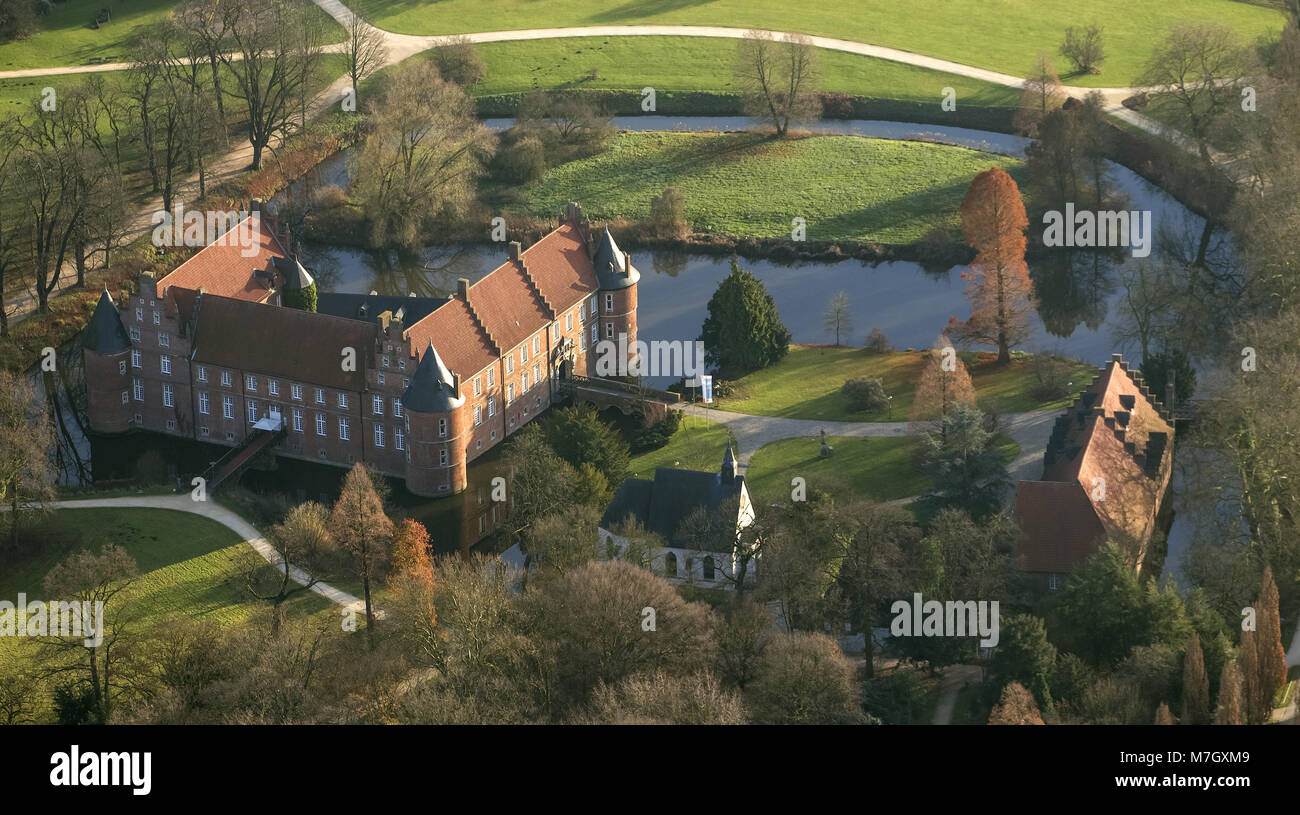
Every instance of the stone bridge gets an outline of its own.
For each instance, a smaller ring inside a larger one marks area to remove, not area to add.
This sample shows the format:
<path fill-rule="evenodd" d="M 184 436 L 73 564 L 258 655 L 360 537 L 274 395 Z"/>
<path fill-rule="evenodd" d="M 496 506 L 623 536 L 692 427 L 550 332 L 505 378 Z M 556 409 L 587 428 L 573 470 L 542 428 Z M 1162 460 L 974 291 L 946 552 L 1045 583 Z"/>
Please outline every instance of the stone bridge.
<path fill-rule="evenodd" d="M 589 405 L 599 412 L 609 408 L 617 409 L 625 415 L 639 417 L 643 425 L 648 427 L 666 418 L 669 404 L 680 401 L 680 394 L 658 390 L 616 380 L 572 376 L 558 380 L 558 393 L 571 400 L 576 405 Z"/>

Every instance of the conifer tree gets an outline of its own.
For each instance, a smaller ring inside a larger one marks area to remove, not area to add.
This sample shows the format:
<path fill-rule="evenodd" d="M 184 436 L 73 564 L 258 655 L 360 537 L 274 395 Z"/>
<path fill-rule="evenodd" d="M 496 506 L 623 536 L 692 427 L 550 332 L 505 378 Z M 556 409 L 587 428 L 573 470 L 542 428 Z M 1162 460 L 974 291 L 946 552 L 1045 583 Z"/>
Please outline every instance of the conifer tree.
<path fill-rule="evenodd" d="M 1243 697 L 1242 679 L 1241 674 L 1234 661 L 1227 661 L 1222 670 L 1214 724 L 1219 725 L 1237 725 L 1244 724 L 1244 718 L 1242 709 Z"/>
<path fill-rule="evenodd" d="M 1032 695 L 1020 682 L 1012 682 L 1004 687 L 998 704 L 992 709 L 988 724 L 993 725 L 1040 725 L 1045 724 Z"/>
<path fill-rule="evenodd" d="M 1203 653 L 1198 635 L 1194 632 L 1190 635 L 1184 657 L 1184 667 L 1181 723 L 1186 724 L 1208 724 L 1210 720 L 1209 686 L 1205 668 Z"/>
<path fill-rule="evenodd" d="M 1175 723 L 1170 710 L 1167 704 L 1162 701 L 1157 710 L 1154 723 L 1157 725 L 1172 725 Z"/>
<path fill-rule="evenodd" d="M 1270 709 L 1274 695 L 1286 680 L 1287 671 L 1285 651 L 1281 639 L 1281 631 L 1278 590 L 1270 567 L 1265 567 L 1256 604 L 1256 650 L 1261 690 Z"/>

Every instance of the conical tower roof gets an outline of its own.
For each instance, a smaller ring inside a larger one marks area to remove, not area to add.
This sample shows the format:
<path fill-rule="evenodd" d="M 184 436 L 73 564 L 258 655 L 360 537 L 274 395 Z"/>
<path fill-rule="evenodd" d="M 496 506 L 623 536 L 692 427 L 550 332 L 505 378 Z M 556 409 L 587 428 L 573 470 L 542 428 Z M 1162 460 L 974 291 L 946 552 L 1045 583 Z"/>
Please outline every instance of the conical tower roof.
<path fill-rule="evenodd" d="M 120 315 L 106 287 L 101 295 L 90 320 L 83 333 L 82 340 L 83 348 L 105 354 L 119 352 L 129 349 L 131 345 L 130 337 L 121 320 Z"/>
<path fill-rule="evenodd" d="M 620 250 L 607 227 L 601 230 L 597 238 L 596 250 L 593 261 L 601 290 L 615 290 L 629 287 L 638 281 L 639 275 L 636 269 L 629 264 L 626 254 Z"/>
<path fill-rule="evenodd" d="M 406 410 L 425 413 L 436 413 L 450 411 L 464 404 L 464 395 L 457 397 L 454 377 L 443 362 L 430 341 L 417 369 L 402 397 L 402 404 Z"/>

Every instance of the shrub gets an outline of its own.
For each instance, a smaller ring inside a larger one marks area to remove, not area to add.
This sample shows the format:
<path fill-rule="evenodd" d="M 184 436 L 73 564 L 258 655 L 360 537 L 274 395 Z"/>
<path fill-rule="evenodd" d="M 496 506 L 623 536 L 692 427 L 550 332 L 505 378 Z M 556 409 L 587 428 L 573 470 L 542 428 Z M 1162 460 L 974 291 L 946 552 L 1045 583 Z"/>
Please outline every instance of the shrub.
<path fill-rule="evenodd" d="M 888 397 L 879 378 L 871 377 L 864 377 L 847 380 L 842 386 L 841 393 L 848 398 L 851 408 L 856 411 L 872 411 L 884 409 L 888 404 Z"/>
<path fill-rule="evenodd" d="M 523 184 L 533 183 L 541 179 L 547 171 L 545 148 L 541 140 L 536 135 L 525 135 L 503 146 L 494 159 L 494 170 L 496 175 L 503 180 Z"/>
<path fill-rule="evenodd" d="M 1067 28 L 1064 42 L 1060 48 L 1060 52 L 1072 65 L 1076 73 L 1096 74 L 1100 72 L 1100 65 L 1104 60 L 1104 52 L 1102 44 L 1102 28 L 1095 24 L 1091 24 L 1082 29 L 1071 26 Z"/>
<path fill-rule="evenodd" d="M 1069 377 L 1070 367 L 1066 361 L 1059 357 L 1049 354 L 1037 354 L 1031 357 L 1029 364 L 1032 377 L 1032 395 L 1037 399 L 1045 401 L 1063 398 L 1069 395 L 1071 389 Z"/>
<path fill-rule="evenodd" d="M 866 342 L 866 348 L 869 352 L 880 354 L 891 352 L 892 347 L 883 331 L 876 327 L 873 327 L 867 337 Z"/>
<path fill-rule="evenodd" d="M 633 436 L 630 447 L 633 453 L 641 453 L 646 452 L 664 447 L 671 439 L 680 426 L 682 412 L 673 410 L 668 413 L 666 418 L 646 428 L 637 431 Z"/>
<path fill-rule="evenodd" d="M 477 84 L 486 74 L 486 64 L 471 41 L 463 35 L 449 38 L 441 45 L 432 50 L 430 57 L 438 69 L 443 79 L 465 88 Z"/>
<path fill-rule="evenodd" d="M 846 119 L 853 118 L 855 108 L 853 95 L 845 93 L 834 93 L 828 92 L 821 94 L 822 116 L 826 118 Z"/>
<path fill-rule="evenodd" d="M 684 212 L 685 202 L 684 196 L 677 187 L 666 187 L 662 194 L 652 199 L 650 208 L 652 224 L 658 236 L 662 238 L 670 238 L 681 237 L 687 230 L 687 224 Z"/>
<path fill-rule="evenodd" d="M 900 669 L 889 675 L 867 682 L 863 688 L 863 709 L 884 724 L 916 724 L 927 708 L 927 689 L 915 670 Z"/>

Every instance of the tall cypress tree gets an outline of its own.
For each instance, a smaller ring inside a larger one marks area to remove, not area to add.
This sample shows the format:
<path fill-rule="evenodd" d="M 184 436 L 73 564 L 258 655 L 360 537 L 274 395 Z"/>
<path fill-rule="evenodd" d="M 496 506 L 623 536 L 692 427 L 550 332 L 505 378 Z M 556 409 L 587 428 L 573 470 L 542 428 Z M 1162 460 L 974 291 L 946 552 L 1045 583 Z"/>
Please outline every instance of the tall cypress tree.
<path fill-rule="evenodd" d="M 700 339 L 704 344 L 707 363 L 731 375 L 741 374 L 762 368 L 783 358 L 788 351 L 791 335 L 782 322 L 773 299 L 761 282 L 739 266 L 737 258 L 731 259 L 731 272 L 720 284 L 708 303 L 708 314 L 704 322 Z"/>
<path fill-rule="evenodd" d="M 1181 720 L 1183 724 L 1208 724 L 1210 720 L 1209 685 L 1198 635 L 1194 631 L 1190 636 L 1185 653 L 1182 701 L 1182 716 Z"/>
<path fill-rule="evenodd" d="M 1281 639 L 1281 632 L 1278 590 L 1270 567 L 1266 567 L 1261 582 L 1259 594 L 1256 603 L 1257 617 L 1256 646 L 1260 688 L 1270 712 L 1274 695 L 1286 680 L 1287 669 L 1285 653 Z"/>
<path fill-rule="evenodd" d="M 1221 675 L 1220 685 L 1214 723 L 1218 725 L 1239 725 L 1245 723 L 1242 707 L 1243 699 L 1242 677 L 1234 661 L 1228 661 L 1224 665 Z"/>

